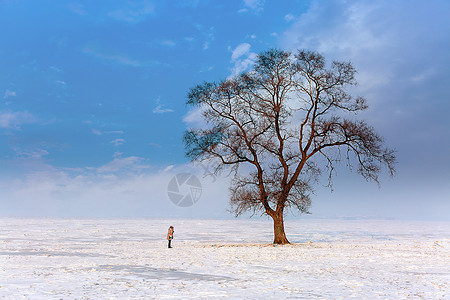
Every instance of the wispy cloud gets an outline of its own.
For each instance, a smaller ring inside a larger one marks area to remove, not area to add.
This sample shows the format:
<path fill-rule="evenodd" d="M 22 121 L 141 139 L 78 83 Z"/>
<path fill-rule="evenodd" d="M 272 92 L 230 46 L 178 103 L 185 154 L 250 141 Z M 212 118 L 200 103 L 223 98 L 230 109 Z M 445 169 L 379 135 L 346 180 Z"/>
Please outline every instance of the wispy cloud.
<path fill-rule="evenodd" d="M 214 66 L 204 66 L 202 67 L 201 67 L 199 71 L 200 73 L 212 71 L 214 68 Z"/>
<path fill-rule="evenodd" d="M 166 167 L 163 172 L 167 172 L 171 170 L 175 167 L 174 165 L 170 165 Z"/>
<path fill-rule="evenodd" d="M 295 16 L 292 14 L 286 14 L 284 18 L 286 22 L 291 22 L 295 20 Z"/>
<path fill-rule="evenodd" d="M 119 146 L 125 143 L 125 139 L 121 138 L 117 138 L 117 139 L 112 140 L 110 143 L 117 147 L 118 146 Z"/>
<path fill-rule="evenodd" d="M 91 131 L 94 135 L 101 136 L 105 134 L 122 134 L 125 133 L 121 130 L 113 130 L 105 131 L 101 131 L 97 129 L 91 129 Z M 88 124 L 92 124 L 90 123 L 85 123 Z"/>
<path fill-rule="evenodd" d="M 15 91 L 12 91 L 7 89 L 4 94 L 3 98 L 6 99 L 10 97 L 15 97 L 17 96 Z"/>
<path fill-rule="evenodd" d="M 16 148 L 16 154 L 19 158 L 32 159 L 41 159 L 42 157 L 47 155 L 50 154 L 47 150 L 39 148 L 31 150 L 29 150 L 23 151 L 25 150 L 17 150 Z"/>
<path fill-rule="evenodd" d="M 105 131 L 105 133 L 112 134 L 122 134 L 125 132 L 122 130 L 113 130 L 111 131 Z"/>
<path fill-rule="evenodd" d="M 161 148 L 161 145 L 157 143 L 150 142 L 149 145 L 157 148 Z"/>
<path fill-rule="evenodd" d="M 158 97 L 155 102 L 156 102 L 157 106 L 153 111 L 153 113 L 157 114 L 161 114 L 174 112 L 174 110 L 169 108 L 164 108 L 165 105 L 160 103 L 161 101 L 160 97 Z"/>
<path fill-rule="evenodd" d="M 101 136 L 103 134 L 100 130 L 96 129 L 93 129 L 91 130 L 94 135 Z"/>
<path fill-rule="evenodd" d="M 18 112 L 10 111 L 0 111 L 0 128 L 9 129 L 20 129 L 20 125 L 30 123 L 36 122 L 36 118 L 30 113 L 26 111 L 16 111 Z"/>
<path fill-rule="evenodd" d="M 200 32 L 203 36 L 204 37 L 203 46 L 202 45 L 203 50 L 207 50 L 210 48 L 211 44 L 215 39 L 215 28 L 213 27 L 206 28 L 198 23 L 194 25 Z"/>
<path fill-rule="evenodd" d="M 97 173 L 116 173 L 126 171 L 134 172 L 145 169 L 148 169 L 150 166 L 144 163 L 145 159 L 135 156 L 131 156 L 127 157 L 115 157 L 113 160 L 97 169 Z"/>
<path fill-rule="evenodd" d="M 165 108 L 164 109 L 164 105 L 158 105 L 153 111 L 153 113 L 159 114 L 168 113 L 174 112 L 174 110 L 173 109 Z"/>
<path fill-rule="evenodd" d="M 265 0 L 243 0 L 244 8 L 241 9 L 237 12 L 241 13 L 252 12 L 256 13 L 260 13 L 264 8 Z"/>
<path fill-rule="evenodd" d="M 58 73 L 62 73 L 63 71 L 62 69 L 55 66 L 50 66 L 49 69 L 54 72 Z"/>

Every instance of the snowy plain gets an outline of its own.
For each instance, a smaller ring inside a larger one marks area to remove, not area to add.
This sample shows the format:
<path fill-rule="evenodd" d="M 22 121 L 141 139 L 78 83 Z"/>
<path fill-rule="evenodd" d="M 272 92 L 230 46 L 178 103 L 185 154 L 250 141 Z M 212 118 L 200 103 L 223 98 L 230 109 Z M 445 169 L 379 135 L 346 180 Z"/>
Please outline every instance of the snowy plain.
<path fill-rule="evenodd" d="M 347 220 L 286 220 L 286 233 L 293 245 L 272 246 L 272 224 L 268 220 L 173 220 L 133 219 L 34 219 L 0 218 L 0 299 L 203 299 L 220 298 L 243 299 L 350 299 L 450 299 L 450 222 L 418 222 Z M 168 250 L 165 238 L 169 224 L 175 227 L 174 248 Z"/>

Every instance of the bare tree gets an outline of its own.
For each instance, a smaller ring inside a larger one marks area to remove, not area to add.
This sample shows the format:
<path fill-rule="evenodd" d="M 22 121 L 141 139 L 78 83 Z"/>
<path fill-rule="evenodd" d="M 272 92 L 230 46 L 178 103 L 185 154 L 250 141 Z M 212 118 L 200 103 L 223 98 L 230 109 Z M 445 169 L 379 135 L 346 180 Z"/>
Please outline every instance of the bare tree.
<path fill-rule="evenodd" d="M 188 94 L 187 103 L 199 108 L 206 123 L 205 128 L 189 129 L 184 136 L 186 155 L 192 160 L 206 160 L 215 162 L 215 173 L 228 166 L 234 170 L 234 177 L 231 183 L 231 206 L 236 216 L 246 212 L 267 214 L 274 220 L 274 244 L 289 244 L 284 228 L 284 217 L 287 209 L 293 209 L 306 214 L 311 203 L 312 187 L 323 170 L 327 170 L 330 185 L 336 163 L 345 160 L 350 167 L 356 165 L 359 173 L 365 178 L 377 182 L 382 165 L 386 165 L 391 175 L 395 172 L 395 151 L 383 147 L 383 139 L 366 122 L 353 120 L 355 113 L 367 109 L 365 98 L 351 96 L 347 89 L 356 84 L 355 77 L 356 72 L 351 63 L 334 61 L 327 69 L 324 57 L 316 52 L 299 51 L 295 54 L 280 50 L 272 49 L 260 54 L 252 70 L 221 82 L 205 83 L 193 87 Z"/>

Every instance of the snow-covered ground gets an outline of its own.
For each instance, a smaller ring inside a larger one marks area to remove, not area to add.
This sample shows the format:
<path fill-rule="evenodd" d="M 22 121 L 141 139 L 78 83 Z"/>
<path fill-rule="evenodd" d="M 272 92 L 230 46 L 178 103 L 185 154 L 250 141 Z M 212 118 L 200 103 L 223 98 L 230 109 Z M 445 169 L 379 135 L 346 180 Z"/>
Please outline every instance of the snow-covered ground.
<path fill-rule="evenodd" d="M 284 246 L 270 245 L 272 238 L 272 226 L 269 221 L 241 220 L 70 220 L 2 218 L 0 222 L 0 299 L 102 299 L 201 298 L 268 299 L 303 298 L 345 299 L 349 298 L 412 299 L 450 299 L 450 223 L 382 221 L 286 220 L 287 237 L 295 244 Z M 165 238 L 169 224 L 175 227 L 174 249 L 167 249 Z"/>

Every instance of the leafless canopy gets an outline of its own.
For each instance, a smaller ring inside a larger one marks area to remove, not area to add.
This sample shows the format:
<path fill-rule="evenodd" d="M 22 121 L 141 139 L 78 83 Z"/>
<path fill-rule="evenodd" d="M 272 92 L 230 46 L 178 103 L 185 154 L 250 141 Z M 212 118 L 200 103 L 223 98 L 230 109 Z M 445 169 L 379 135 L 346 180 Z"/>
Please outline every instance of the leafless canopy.
<path fill-rule="evenodd" d="M 349 87 L 355 85 L 355 70 L 349 62 L 332 62 L 330 66 L 326 66 L 324 57 L 316 52 L 299 51 L 295 54 L 273 49 L 260 54 L 252 70 L 235 77 L 219 82 L 205 83 L 196 86 L 189 91 L 187 103 L 201 109 L 206 125 L 202 128 L 190 129 L 184 135 L 187 156 L 193 160 L 207 160 L 216 162 L 216 172 L 227 166 L 234 168 L 235 176 L 230 188 L 232 208 L 237 215 L 247 211 L 265 213 L 273 217 L 282 217 L 286 208 L 293 208 L 301 212 L 307 212 L 311 202 L 312 187 L 324 166 L 330 176 L 336 163 L 346 158 L 350 167 L 354 165 L 364 178 L 378 182 L 381 166 L 385 165 L 392 175 L 394 171 L 395 160 L 394 151 L 384 147 L 382 138 L 365 121 L 355 121 L 355 114 L 368 108 L 363 97 L 353 97 L 348 91 Z M 326 161 L 325 166 L 317 161 Z"/>

